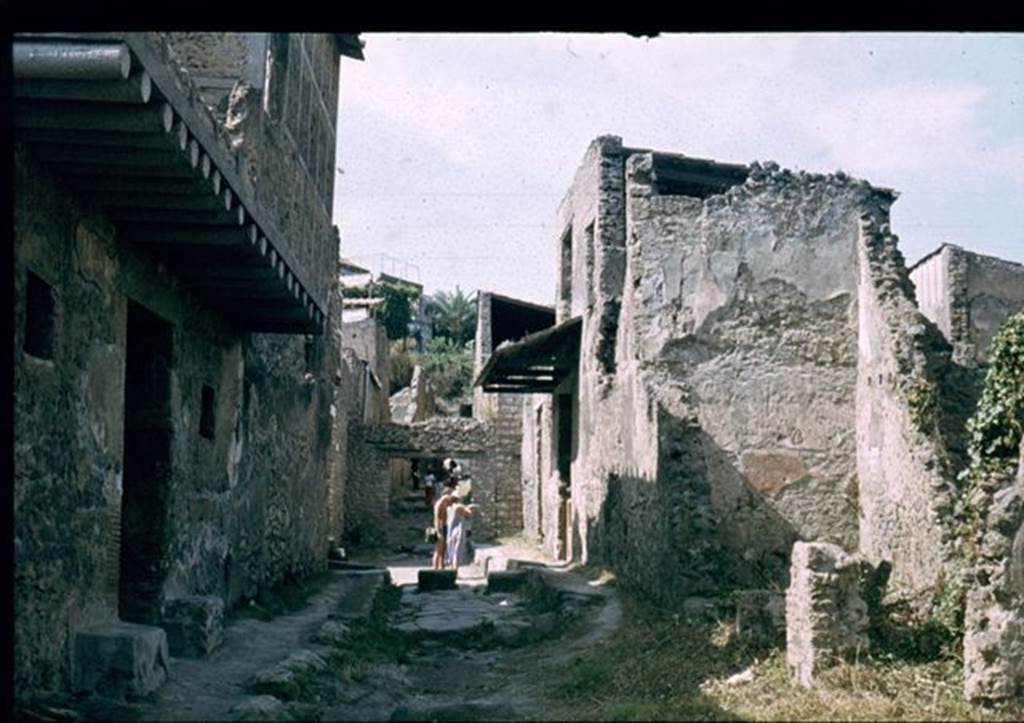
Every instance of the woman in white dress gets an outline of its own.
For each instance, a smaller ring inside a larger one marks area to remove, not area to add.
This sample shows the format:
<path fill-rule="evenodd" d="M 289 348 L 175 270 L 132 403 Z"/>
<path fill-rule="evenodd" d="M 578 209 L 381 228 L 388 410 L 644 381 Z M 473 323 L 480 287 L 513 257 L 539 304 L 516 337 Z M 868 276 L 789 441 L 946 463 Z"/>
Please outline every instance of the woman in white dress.
<path fill-rule="evenodd" d="M 473 513 L 475 505 L 465 504 L 463 499 L 457 498 L 447 508 L 447 539 L 445 555 L 445 566 L 457 571 L 460 565 L 472 563 L 468 545 Z"/>

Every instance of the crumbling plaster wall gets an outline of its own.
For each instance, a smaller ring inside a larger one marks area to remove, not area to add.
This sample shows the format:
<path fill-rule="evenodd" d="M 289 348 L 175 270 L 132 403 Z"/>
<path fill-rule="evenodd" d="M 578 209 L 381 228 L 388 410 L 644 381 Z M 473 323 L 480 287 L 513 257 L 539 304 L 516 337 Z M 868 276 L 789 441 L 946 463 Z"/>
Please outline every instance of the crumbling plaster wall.
<path fill-rule="evenodd" d="M 890 589 L 926 602 L 931 591 L 944 583 L 944 571 L 953 554 L 955 488 L 954 479 L 960 463 L 953 452 L 960 444 L 964 419 L 971 412 L 969 400 L 963 398 L 963 372 L 952 360 L 952 351 L 939 329 L 916 309 L 912 287 L 895 237 L 889 233 L 886 208 L 867 206 L 859 225 L 857 260 L 859 278 L 856 425 L 860 512 L 859 525 L 859 550 L 876 566 L 882 559 L 892 564 Z"/>
<path fill-rule="evenodd" d="M 611 562 L 628 582 L 665 601 L 727 584 L 744 586 L 786 582 L 791 544 L 798 539 L 830 541 L 850 551 L 879 518 L 875 501 L 865 524 L 860 501 L 905 475 L 927 499 L 887 497 L 885 518 L 896 519 L 901 540 L 871 556 L 895 563 L 894 584 L 936 583 L 935 570 L 924 551 L 942 559 L 946 534 L 942 493 L 952 472 L 940 423 L 917 437 L 909 420 L 912 402 L 906 391 L 864 392 L 879 360 L 865 355 L 857 338 L 882 334 L 874 348 L 889 359 L 912 357 L 888 329 L 899 327 L 922 349 L 909 365 L 931 380 L 948 362 L 948 351 L 913 306 L 913 293 L 905 284 L 893 287 L 887 276 L 902 260 L 878 261 L 879 249 L 862 243 L 860 219 L 864 213 L 884 223 L 892 196 L 846 176 L 791 173 L 772 164 L 753 164 L 747 181 L 704 200 L 656 193 L 651 154 L 637 153 L 625 160 L 619 139 L 605 136 L 592 143 L 559 213 L 563 228 L 572 228 L 573 261 L 571 297 L 559 299 L 559 319 L 582 314 L 578 446 L 572 468 L 572 528 L 580 537 L 574 556 Z M 553 411 L 551 398 L 524 401 L 523 499 L 525 534 L 553 549 L 552 537 L 558 535 Z M 898 436 L 888 470 L 870 463 L 879 428 Z M 858 435 L 858 421 L 890 404 L 894 409 L 875 433 Z M 867 319 L 858 306 L 873 303 L 881 286 L 900 299 Z M 944 391 L 939 389 L 937 405 L 947 405 Z"/>
<path fill-rule="evenodd" d="M 553 541 L 558 535 L 551 521 L 556 515 L 556 510 L 545 507 L 543 499 L 549 485 L 545 483 L 551 474 L 553 463 L 551 457 L 552 445 L 551 434 L 552 426 L 550 396 L 542 394 L 532 394 L 522 396 L 522 432 L 520 452 L 521 468 L 521 490 L 523 533 L 526 538 L 542 547 L 548 554 L 553 554 Z"/>
<path fill-rule="evenodd" d="M 320 423 L 328 417 L 332 389 L 321 369 L 307 370 L 301 337 L 239 335 L 188 292 L 175 277 L 122 241 L 103 215 L 77 203 L 20 145 L 16 147 L 15 219 L 15 433 L 16 664 L 18 688 L 66 688 L 70 683 L 74 634 L 83 628 L 117 618 L 124 425 L 124 388 L 127 302 L 134 299 L 170 323 L 173 329 L 170 413 L 173 423 L 162 596 L 211 593 L 231 604 L 287 577 L 323 568 L 325 557 L 325 469 L 329 427 Z M 51 285 L 55 302 L 52 360 L 39 360 L 24 352 L 26 274 L 30 270 Z M 213 437 L 199 435 L 202 385 L 212 387 L 215 396 Z"/>
<path fill-rule="evenodd" d="M 605 550 L 652 592 L 663 596 L 671 585 L 697 591 L 732 580 L 743 584 L 785 580 L 790 546 L 796 538 L 828 540 L 853 550 L 857 543 L 854 411 L 856 382 L 856 232 L 860 208 L 874 193 L 867 184 L 840 177 L 796 175 L 770 165 L 752 168 L 748 181 L 707 199 L 658 195 L 653 186 L 651 154 L 632 155 L 626 166 L 627 267 L 618 333 L 614 381 L 605 397 L 592 406 L 581 404 L 581 424 L 602 450 L 615 449 L 618 460 L 600 452 L 583 457 L 601 462 L 583 477 L 591 489 L 585 516 L 602 521 Z M 678 575 L 657 577 L 641 570 L 639 561 L 655 558 L 680 569 Z M 601 383 L 584 370 L 581 397 Z"/>

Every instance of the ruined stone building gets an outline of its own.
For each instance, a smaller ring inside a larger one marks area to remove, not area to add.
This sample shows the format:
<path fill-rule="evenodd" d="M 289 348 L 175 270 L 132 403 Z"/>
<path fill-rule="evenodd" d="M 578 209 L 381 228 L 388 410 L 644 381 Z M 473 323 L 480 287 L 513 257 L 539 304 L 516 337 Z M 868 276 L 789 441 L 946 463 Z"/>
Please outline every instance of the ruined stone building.
<path fill-rule="evenodd" d="M 927 319 L 929 301 L 921 309 L 888 221 L 895 193 L 846 176 L 789 172 L 773 164 L 734 165 L 622 146 L 618 137 L 600 137 L 591 144 L 558 211 L 556 325 L 494 350 L 478 381 L 484 392 L 521 395 L 524 532 L 559 557 L 610 564 L 629 584 L 666 603 L 715 590 L 785 586 L 794 541 L 826 541 L 892 565 L 891 588 L 912 596 L 936 590 L 953 551 L 951 514 L 964 418 L 972 411 L 958 388 L 964 372 L 955 348 L 961 337 L 979 347 L 1000 316 L 1020 307 L 1021 271 L 976 257 L 945 273 L 947 281 L 975 289 L 972 274 L 996 274 L 1007 281 L 985 285 L 996 299 L 970 294 L 972 327 L 953 314 L 952 331 Z M 953 255 L 947 246 L 937 259 Z"/>
<path fill-rule="evenodd" d="M 476 385 L 473 398 L 473 417 L 487 424 L 492 431 L 502 464 L 502 474 L 496 478 L 481 478 L 478 487 L 486 500 L 490 500 L 494 513 L 496 531 L 500 534 L 517 534 L 523 529 L 524 501 L 522 490 L 522 398 L 516 393 L 489 393 Z M 555 319 L 554 309 L 490 292 L 477 291 L 477 322 L 474 346 L 474 377 L 492 373 L 485 368 L 491 360 L 494 350 L 505 344 L 516 343 L 531 334 L 553 326 Z"/>
<path fill-rule="evenodd" d="M 216 645 L 222 611 L 284 581 L 325 568 L 329 538 L 341 533 L 343 490 L 328 488 L 333 410 L 344 401 L 338 355 L 323 341 L 334 317 L 338 234 L 331 222 L 340 56 L 363 57 L 356 36 L 249 33 L 30 34 L 14 38 L 15 210 L 14 266 L 15 524 L 15 689 L 91 689 L 143 693 L 160 684 L 168 654 L 203 654 Z"/>
<path fill-rule="evenodd" d="M 985 362 L 989 344 L 1000 325 L 1008 316 L 1024 308 L 1024 265 L 994 257 L 977 254 L 951 244 L 944 244 L 911 266 L 909 273 L 921 312 L 936 325 L 953 347 L 954 358 L 959 364 L 972 368 Z"/>

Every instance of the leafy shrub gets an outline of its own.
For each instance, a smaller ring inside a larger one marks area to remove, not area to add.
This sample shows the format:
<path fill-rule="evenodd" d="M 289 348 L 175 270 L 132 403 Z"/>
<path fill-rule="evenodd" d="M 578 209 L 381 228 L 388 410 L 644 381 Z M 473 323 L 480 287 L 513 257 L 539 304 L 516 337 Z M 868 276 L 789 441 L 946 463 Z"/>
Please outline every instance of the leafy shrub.
<path fill-rule="evenodd" d="M 1016 460 L 1021 438 L 1024 433 L 1024 311 L 1007 318 L 990 345 L 988 366 L 980 399 L 974 414 L 967 423 L 969 438 L 970 475 L 986 467 L 1003 466 Z"/>

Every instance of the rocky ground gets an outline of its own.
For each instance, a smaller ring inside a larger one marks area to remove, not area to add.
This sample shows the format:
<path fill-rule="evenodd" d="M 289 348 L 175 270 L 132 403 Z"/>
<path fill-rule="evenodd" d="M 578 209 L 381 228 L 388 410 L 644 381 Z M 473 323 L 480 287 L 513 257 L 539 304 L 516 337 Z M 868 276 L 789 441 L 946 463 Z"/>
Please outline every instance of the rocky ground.
<path fill-rule="evenodd" d="M 300 609 L 268 619 L 234 616 L 226 623 L 224 643 L 206 659 L 172 658 L 167 682 L 149 699 L 126 702 L 95 698 L 41 700 L 21 711 L 23 720 L 419 720 L 539 719 L 546 716 L 542 693 L 547 673 L 612 632 L 621 622 L 621 605 L 613 589 L 555 563 L 516 539 L 478 547 L 476 563 L 460 570 L 456 590 L 418 591 L 417 573 L 429 565 L 429 548 L 418 539 L 430 515 L 411 503 L 397 506 L 387 548 L 352 552 L 349 566 L 337 566 L 324 577 Z M 507 567 L 520 568 L 519 573 L 500 575 Z"/>

